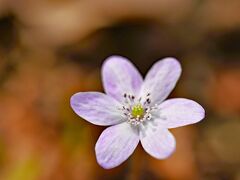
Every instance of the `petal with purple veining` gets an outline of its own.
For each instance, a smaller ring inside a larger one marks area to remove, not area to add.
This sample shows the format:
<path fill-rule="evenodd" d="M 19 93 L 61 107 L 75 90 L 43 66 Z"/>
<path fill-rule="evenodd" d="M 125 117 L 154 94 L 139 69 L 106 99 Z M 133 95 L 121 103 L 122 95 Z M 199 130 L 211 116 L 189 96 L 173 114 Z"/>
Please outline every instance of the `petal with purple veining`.
<path fill-rule="evenodd" d="M 159 119 L 164 125 L 167 128 L 174 128 L 187 125 L 196 123 L 200 121 L 204 118 L 205 114 L 203 107 L 196 102 L 192 100 L 181 98 L 176 98 L 172 99 L 169 99 L 160 104 L 159 108 L 160 108 L 159 112 L 163 119 Z"/>
<path fill-rule="evenodd" d="M 123 122 L 124 120 L 120 113 L 118 109 L 118 108 L 122 106 L 114 99 L 102 93 L 96 92 L 79 92 L 81 93 L 77 93 L 72 96 L 70 101 L 72 109 L 74 110 L 76 114 L 77 114 L 84 119 L 96 125 L 104 125 L 104 126 L 117 124 Z"/>
<path fill-rule="evenodd" d="M 180 76 L 181 72 L 181 68 L 180 64 L 176 59 L 172 58 L 163 58 L 165 59 L 159 61 L 154 64 L 147 74 L 145 79 L 140 93 L 142 97 L 146 96 L 146 94 L 150 93 L 151 95 L 151 99 L 153 104 L 162 102 L 171 92 L 175 86 Z"/>
<path fill-rule="evenodd" d="M 107 169 L 113 168 L 119 165 L 125 161 L 133 152 L 137 146 L 137 145 L 139 141 L 139 137 L 137 129 L 133 127 L 129 124 L 125 122 L 108 128 L 103 131 L 98 140 L 95 147 L 96 155 L 98 163 L 104 168 Z"/>
<path fill-rule="evenodd" d="M 123 57 L 117 56 L 112 56 L 108 58 L 107 58 L 104 63 L 102 69 L 102 75 L 103 85 L 106 93 L 117 100 L 121 102 L 123 101 L 123 97 L 124 93 L 127 93 L 132 95 L 136 95 L 139 93 L 143 80 L 141 75 L 135 67 L 130 61 Z"/>
<path fill-rule="evenodd" d="M 144 131 L 146 132 L 143 132 L 143 130 L 140 131 L 140 137 L 141 143 L 145 151 L 151 155 L 152 156 L 158 159 L 164 159 L 168 157 L 174 152 L 176 144 L 174 136 L 165 128 L 158 126 L 154 128 L 149 126 Z"/>

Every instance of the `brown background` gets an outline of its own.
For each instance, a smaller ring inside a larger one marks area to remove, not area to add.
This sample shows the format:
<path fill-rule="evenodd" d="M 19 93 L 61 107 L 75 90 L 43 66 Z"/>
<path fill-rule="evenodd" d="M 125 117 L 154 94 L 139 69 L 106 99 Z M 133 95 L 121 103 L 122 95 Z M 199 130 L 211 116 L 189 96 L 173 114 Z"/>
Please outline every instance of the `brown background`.
<path fill-rule="evenodd" d="M 97 179 L 158 180 L 193 180 L 197 179 L 216 180 L 240 180 L 240 56 L 240 0 L 151 0 L 147 1 L 139 0 L 41 0 L 0 0 L 0 180 L 93 180 Z M 154 159 L 144 152 L 140 145 L 131 157 L 122 165 L 112 170 L 104 170 L 96 162 L 94 151 L 94 145 L 99 135 L 104 128 L 92 125 L 81 119 L 73 113 L 69 105 L 70 96 L 79 91 L 102 91 L 100 72 L 101 65 L 104 59 L 113 54 L 125 56 L 132 60 L 144 75 L 154 62 L 161 58 L 169 56 L 177 57 L 183 66 L 183 73 L 178 84 L 170 97 L 185 97 L 197 101 L 206 108 L 206 119 L 198 124 L 172 130 L 177 140 L 177 150 L 169 159 L 161 161 Z"/>

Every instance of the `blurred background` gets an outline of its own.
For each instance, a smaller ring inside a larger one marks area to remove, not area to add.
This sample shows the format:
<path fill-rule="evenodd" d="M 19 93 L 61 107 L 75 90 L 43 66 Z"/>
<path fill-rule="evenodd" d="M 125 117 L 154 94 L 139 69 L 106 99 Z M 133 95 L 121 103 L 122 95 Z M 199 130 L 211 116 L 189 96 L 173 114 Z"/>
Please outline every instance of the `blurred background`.
<path fill-rule="evenodd" d="M 240 21 L 239 0 L 108 0 L 99 1 L 95 0 L 0 0 L 0 180 L 96 180 L 100 179 L 109 180 L 199 180 L 240 180 Z M 131 157 L 119 167 L 111 170 L 104 170 L 96 162 L 94 150 L 95 143 L 104 127 L 95 126 L 79 118 L 70 108 L 69 99 L 75 93 L 81 91 L 103 91 L 101 83 L 100 70 L 103 59 L 114 54 L 125 56 L 132 60 L 144 75 L 154 62 L 164 57 L 172 56 L 178 58 L 184 70 L 176 89 L 172 92 L 171 97 L 183 97 L 192 99 L 202 104 L 206 111 L 206 119 L 198 124 L 172 130 L 177 140 L 177 150 L 168 160 L 156 160 L 145 153 L 140 145 Z"/>

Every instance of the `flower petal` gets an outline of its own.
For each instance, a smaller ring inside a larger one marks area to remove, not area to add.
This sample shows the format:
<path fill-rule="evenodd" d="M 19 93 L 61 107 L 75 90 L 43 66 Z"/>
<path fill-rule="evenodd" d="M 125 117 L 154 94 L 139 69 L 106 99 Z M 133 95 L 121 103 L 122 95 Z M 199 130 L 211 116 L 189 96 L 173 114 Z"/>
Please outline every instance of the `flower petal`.
<path fill-rule="evenodd" d="M 171 92 L 175 86 L 180 76 L 181 72 L 181 68 L 180 64 L 176 59 L 172 58 L 166 58 L 164 59 L 159 61 L 154 64 L 147 74 L 142 87 L 141 91 L 141 95 L 142 97 L 147 96 L 145 95 L 149 93 L 151 94 L 150 98 L 151 98 L 153 104 L 162 102 Z"/>
<path fill-rule="evenodd" d="M 174 99 L 170 99 L 165 101 L 159 106 L 160 110 L 160 118 L 161 116 L 163 117 L 162 121 L 167 128 L 173 128 L 187 125 L 192 124 L 198 122 L 203 119 L 205 115 L 205 111 L 202 106 L 197 103 L 194 101 L 188 99 L 180 98 L 176 98 Z"/>
<path fill-rule="evenodd" d="M 96 125 L 110 125 L 117 124 L 123 121 L 123 119 L 118 109 L 121 105 L 115 100 L 109 96 L 106 95 L 102 93 L 96 92 L 81 92 L 73 95 L 70 102 L 72 108 L 75 112 L 77 114 L 84 119 Z"/>
<path fill-rule="evenodd" d="M 138 95 L 139 92 L 143 81 L 142 77 L 138 71 L 132 63 L 125 58 L 124 57 L 116 56 L 112 56 L 108 58 L 107 58 L 104 63 L 102 69 L 102 75 L 103 85 L 106 93 L 114 98 L 119 101 L 122 102 L 124 93 L 128 93 L 132 95 Z"/>
<path fill-rule="evenodd" d="M 140 130 L 140 137 L 141 143 L 145 151 L 151 155 L 152 156 L 158 159 L 164 159 L 168 157 L 174 152 L 176 144 L 174 136 L 170 133 L 167 129 L 160 126 L 156 127 L 151 127 L 149 126 L 145 129 Z"/>
<path fill-rule="evenodd" d="M 113 168 L 121 164 L 122 163 L 132 154 L 136 147 L 139 141 L 139 137 L 137 129 L 135 129 L 129 124 L 125 122 L 120 124 L 119 124 L 108 128 L 103 131 L 98 140 L 95 147 L 95 150 L 98 163 L 104 168 L 107 169 Z"/>

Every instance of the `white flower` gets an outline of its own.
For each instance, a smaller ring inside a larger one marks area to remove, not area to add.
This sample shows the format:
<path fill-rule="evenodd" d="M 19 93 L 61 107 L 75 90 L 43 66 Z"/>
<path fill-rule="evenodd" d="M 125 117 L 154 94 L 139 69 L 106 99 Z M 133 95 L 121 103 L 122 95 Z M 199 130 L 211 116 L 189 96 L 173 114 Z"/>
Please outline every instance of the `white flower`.
<path fill-rule="evenodd" d="M 180 98 L 171 99 L 164 101 L 176 85 L 181 73 L 181 67 L 178 61 L 173 58 L 166 58 L 155 63 L 146 76 L 145 81 L 131 62 L 124 58 L 119 56 L 112 56 L 105 60 L 102 69 L 102 76 L 103 84 L 106 94 L 98 92 L 80 92 L 72 96 L 71 101 L 71 106 L 78 115 L 90 122 L 97 125 L 110 126 L 102 132 L 95 146 L 96 155 L 98 163 L 104 168 L 108 169 L 116 167 L 126 160 L 133 152 L 140 141 L 144 149 L 152 156 L 158 159 L 164 159 L 171 155 L 175 149 L 176 144 L 173 136 L 168 129 L 196 123 L 203 119 L 205 115 L 204 109 L 197 103 L 191 100 Z"/>

